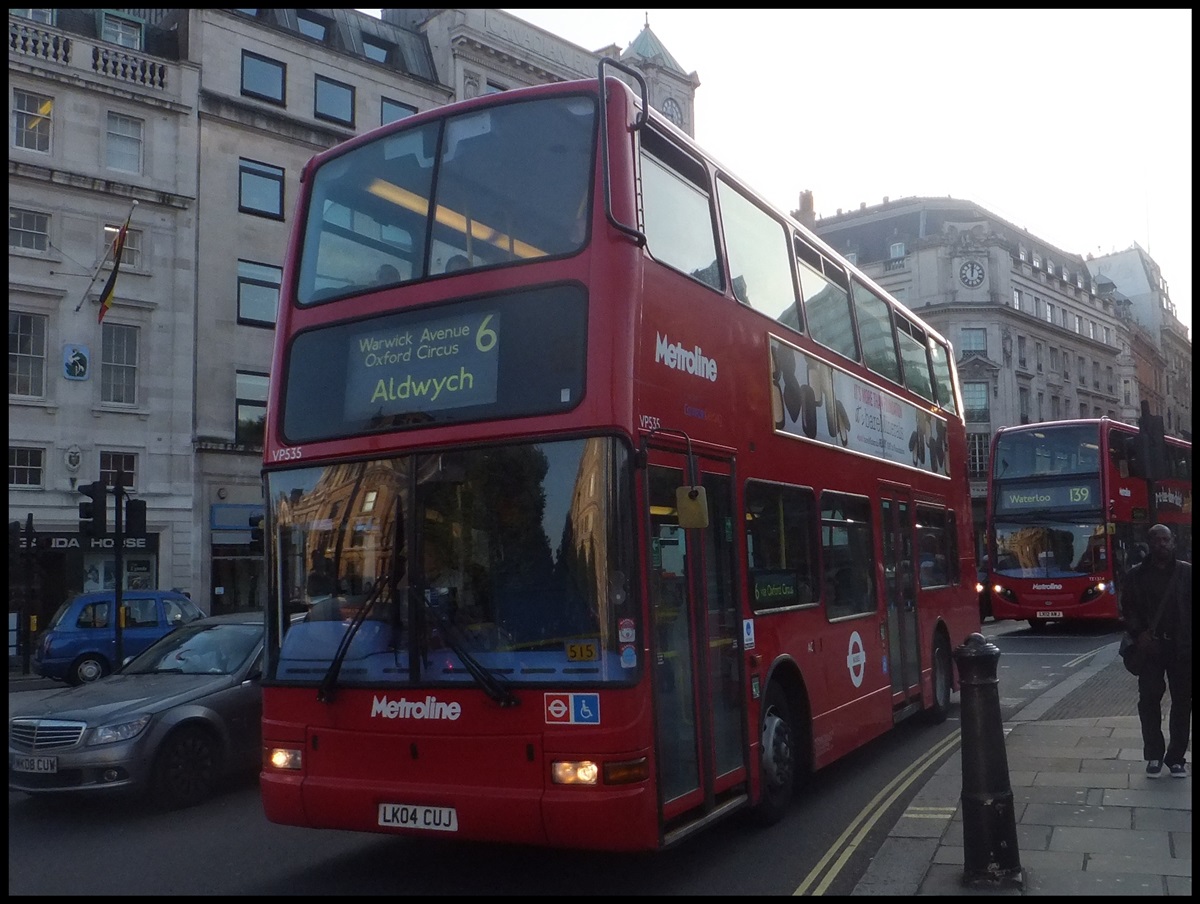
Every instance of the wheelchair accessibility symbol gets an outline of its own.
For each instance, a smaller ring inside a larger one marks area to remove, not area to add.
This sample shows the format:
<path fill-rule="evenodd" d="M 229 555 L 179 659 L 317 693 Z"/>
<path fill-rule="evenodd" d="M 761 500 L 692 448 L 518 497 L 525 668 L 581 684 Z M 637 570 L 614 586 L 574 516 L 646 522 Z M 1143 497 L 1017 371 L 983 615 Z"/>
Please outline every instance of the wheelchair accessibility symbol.
<path fill-rule="evenodd" d="M 546 693 L 544 697 L 545 713 L 545 721 L 549 724 L 583 724 L 596 725 L 600 724 L 599 694 L 593 693 L 574 694 L 564 693 Z"/>

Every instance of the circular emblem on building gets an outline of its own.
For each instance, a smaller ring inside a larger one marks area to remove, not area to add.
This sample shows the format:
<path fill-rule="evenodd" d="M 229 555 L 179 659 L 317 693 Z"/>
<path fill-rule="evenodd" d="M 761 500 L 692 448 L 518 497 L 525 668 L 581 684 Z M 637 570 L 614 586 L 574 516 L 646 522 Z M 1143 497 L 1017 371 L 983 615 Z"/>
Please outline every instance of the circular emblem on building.
<path fill-rule="evenodd" d="M 981 285 L 985 277 L 985 271 L 983 265 L 977 261 L 966 261 L 961 267 L 959 275 L 962 283 L 969 288 L 976 288 Z"/>

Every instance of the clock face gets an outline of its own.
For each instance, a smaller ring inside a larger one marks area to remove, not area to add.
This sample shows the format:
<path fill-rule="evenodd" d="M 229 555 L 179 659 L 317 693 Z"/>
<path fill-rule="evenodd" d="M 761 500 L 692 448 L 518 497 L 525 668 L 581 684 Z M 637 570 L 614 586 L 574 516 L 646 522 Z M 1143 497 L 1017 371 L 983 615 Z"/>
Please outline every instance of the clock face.
<path fill-rule="evenodd" d="M 669 120 L 677 126 L 681 126 L 683 120 L 682 111 L 678 103 L 672 98 L 667 98 L 662 105 L 662 112 L 666 115 Z"/>
<path fill-rule="evenodd" d="M 970 288 L 975 288 L 982 284 L 985 277 L 985 271 L 983 265 L 976 261 L 968 261 L 960 267 L 960 279 L 963 284 Z"/>

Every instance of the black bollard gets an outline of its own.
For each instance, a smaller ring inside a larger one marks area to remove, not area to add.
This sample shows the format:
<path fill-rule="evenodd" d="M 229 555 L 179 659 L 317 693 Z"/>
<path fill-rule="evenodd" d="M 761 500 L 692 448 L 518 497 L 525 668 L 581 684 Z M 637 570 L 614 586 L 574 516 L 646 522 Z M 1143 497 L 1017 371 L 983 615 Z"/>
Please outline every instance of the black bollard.
<path fill-rule="evenodd" d="M 1000 650 L 978 633 L 973 633 L 954 652 L 961 688 L 962 752 L 962 797 L 964 856 L 964 884 L 974 887 L 1007 888 L 1024 886 L 1016 834 L 1013 796 L 1010 783 L 999 701 L 997 672 Z"/>

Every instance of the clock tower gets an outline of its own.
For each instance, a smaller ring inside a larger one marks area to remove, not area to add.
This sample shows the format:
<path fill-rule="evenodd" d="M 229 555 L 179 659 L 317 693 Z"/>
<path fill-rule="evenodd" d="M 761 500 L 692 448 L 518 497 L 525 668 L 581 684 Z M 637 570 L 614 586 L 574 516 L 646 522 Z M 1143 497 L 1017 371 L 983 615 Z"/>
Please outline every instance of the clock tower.
<path fill-rule="evenodd" d="M 700 83 L 696 72 L 686 73 L 649 27 L 648 16 L 642 30 L 620 57 L 621 62 L 634 67 L 642 73 L 646 81 L 651 104 L 675 125 L 690 136 L 695 136 L 694 111 L 695 92 Z"/>

